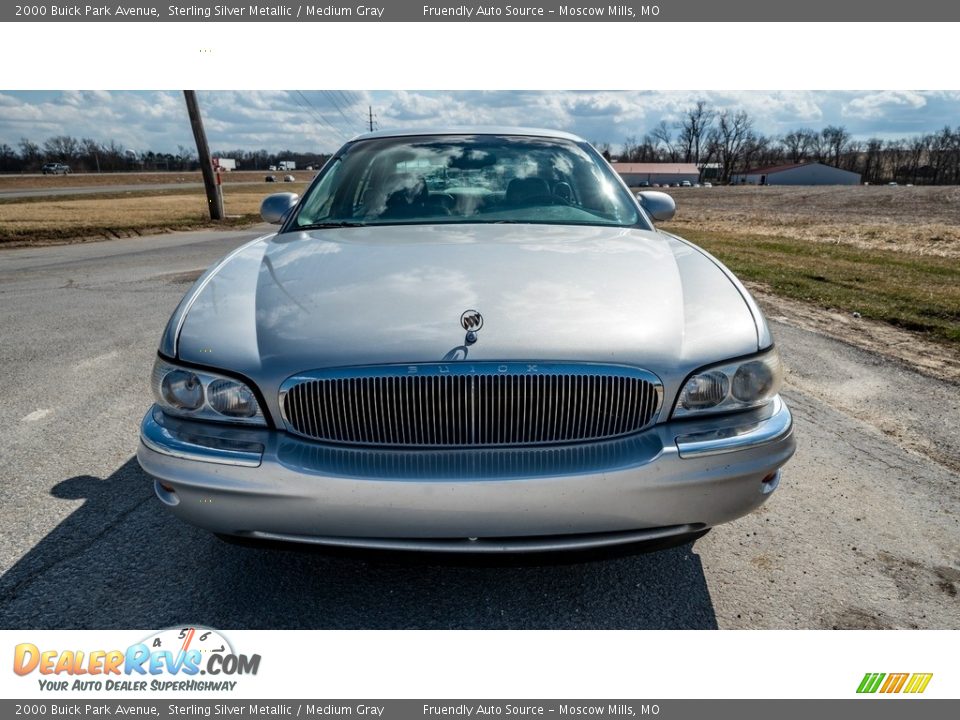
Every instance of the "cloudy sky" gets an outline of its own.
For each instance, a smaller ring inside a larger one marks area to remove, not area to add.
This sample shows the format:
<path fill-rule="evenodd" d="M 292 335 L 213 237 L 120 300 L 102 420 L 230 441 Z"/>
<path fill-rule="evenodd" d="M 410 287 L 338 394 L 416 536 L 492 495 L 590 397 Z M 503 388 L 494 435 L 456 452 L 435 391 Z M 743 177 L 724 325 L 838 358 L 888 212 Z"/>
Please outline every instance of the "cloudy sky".
<path fill-rule="evenodd" d="M 877 137 L 894 138 L 960 125 L 960 92 L 886 91 L 458 91 L 213 91 L 199 94 L 212 150 L 256 149 L 330 152 L 351 136 L 366 129 L 367 107 L 372 106 L 380 128 L 482 125 L 514 125 L 555 128 L 571 131 L 595 142 L 619 146 L 628 135 L 639 138 L 663 120 L 673 124 L 690 104 L 702 98 L 717 108 L 747 109 L 759 131 L 774 135 L 800 127 L 820 128 L 829 124 L 843 124 L 856 138 Z M 114 140 L 130 150 L 176 152 L 179 145 L 194 146 L 181 92 L 172 91 L 0 91 L 0 142 L 15 146 L 24 136 L 38 143 L 51 136 L 63 134 L 105 141 Z"/>

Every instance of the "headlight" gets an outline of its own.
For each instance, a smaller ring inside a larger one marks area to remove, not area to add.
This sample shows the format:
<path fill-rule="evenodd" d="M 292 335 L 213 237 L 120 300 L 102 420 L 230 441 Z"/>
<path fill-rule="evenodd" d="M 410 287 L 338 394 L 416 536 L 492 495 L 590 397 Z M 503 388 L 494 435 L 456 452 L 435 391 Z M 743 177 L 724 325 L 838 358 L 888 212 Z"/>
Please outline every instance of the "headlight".
<path fill-rule="evenodd" d="M 251 390 L 244 384 L 238 381 L 230 379 L 219 379 L 210 383 L 207 389 L 207 399 L 209 406 L 221 414 L 231 417 L 252 417 L 260 410 Z"/>
<path fill-rule="evenodd" d="M 762 406 L 777 394 L 782 383 L 783 369 L 777 349 L 773 348 L 762 354 L 736 362 L 707 367 L 698 371 L 689 377 L 679 393 L 672 417 L 684 417 L 696 414 L 725 412 Z"/>
<path fill-rule="evenodd" d="M 180 367 L 158 358 L 155 363 L 152 375 L 152 389 L 158 405 L 168 414 L 186 418 L 260 425 L 267 424 L 252 389 L 241 381 L 206 371 Z"/>
<path fill-rule="evenodd" d="M 181 370 L 174 370 L 163 376 L 160 385 L 160 393 L 164 401 L 171 407 L 187 411 L 193 411 L 199 409 L 204 401 L 204 395 L 203 386 L 198 376 L 192 372 Z"/>

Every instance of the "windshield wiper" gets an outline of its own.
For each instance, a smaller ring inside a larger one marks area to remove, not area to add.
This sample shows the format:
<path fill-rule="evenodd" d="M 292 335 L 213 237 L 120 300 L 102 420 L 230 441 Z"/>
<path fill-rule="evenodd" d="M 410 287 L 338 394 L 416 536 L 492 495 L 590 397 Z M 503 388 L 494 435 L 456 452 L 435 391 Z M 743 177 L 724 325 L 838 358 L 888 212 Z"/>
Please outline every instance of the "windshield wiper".
<path fill-rule="evenodd" d="M 366 223 L 347 221 L 331 221 L 329 222 L 320 222 L 297 226 L 295 229 L 300 230 L 307 230 L 333 228 L 362 227 L 366 226 Z"/>

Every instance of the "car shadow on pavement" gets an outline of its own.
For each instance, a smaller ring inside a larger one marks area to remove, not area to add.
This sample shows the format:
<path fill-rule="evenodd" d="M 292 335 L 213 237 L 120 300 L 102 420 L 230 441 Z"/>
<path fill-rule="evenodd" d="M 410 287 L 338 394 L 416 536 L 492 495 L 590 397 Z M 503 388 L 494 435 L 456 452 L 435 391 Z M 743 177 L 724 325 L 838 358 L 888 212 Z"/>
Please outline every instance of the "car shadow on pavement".
<path fill-rule="evenodd" d="M 83 475 L 64 480 L 52 488 L 52 497 L 84 502 L 0 577 L 0 628 L 159 628 L 186 623 L 222 628 L 504 629 L 519 628 L 577 629 L 600 628 L 717 628 L 717 621 L 700 560 L 690 544 L 654 553 L 571 564 L 509 567 L 433 565 L 229 545 L 172 517 L 153 496 L 152 481 L 132 458 L 106 479 Z"/>

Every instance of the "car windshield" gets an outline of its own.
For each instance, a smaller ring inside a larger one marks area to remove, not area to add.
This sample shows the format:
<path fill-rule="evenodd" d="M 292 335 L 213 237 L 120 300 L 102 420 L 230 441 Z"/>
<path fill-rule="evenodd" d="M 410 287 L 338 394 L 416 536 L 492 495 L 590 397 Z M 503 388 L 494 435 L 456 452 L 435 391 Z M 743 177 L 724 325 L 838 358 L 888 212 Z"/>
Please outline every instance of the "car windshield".
<path fill-rule="evenodd" d="M 589 145 L 559 138 L 503 135 L 444 135 L 367 139 L 350 144 L 327 167 L 308 192 L 296 217 L 287 225 L 290 230 L 327 226 L 457 223 L 528 223 L 632 226 L 646 222 L 608 164 Z"/>

